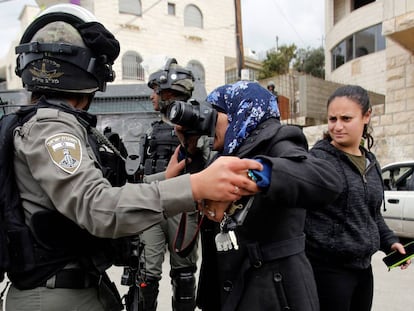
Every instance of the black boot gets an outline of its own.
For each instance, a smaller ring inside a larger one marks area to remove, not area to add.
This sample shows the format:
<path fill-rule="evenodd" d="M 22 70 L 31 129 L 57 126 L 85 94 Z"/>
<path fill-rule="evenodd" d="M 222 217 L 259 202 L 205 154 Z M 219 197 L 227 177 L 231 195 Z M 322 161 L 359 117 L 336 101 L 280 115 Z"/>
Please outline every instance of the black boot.
<path fill-rule="evenodd" d="M 141 287 L 143 299 L 143 311 L 155 311 L 157 308 L 157 299 L 159 291 L 159 282 L 156 278 L 147 277 L 146 281 L 146 285 L 145 287 Z"/>
<path fill-rule="evenodd" d="M 195 299 L 195 288 L 196 290 L 195 282 L 196 282 L 194 274 L 196 267 L 191 267 L 189 268 L 185 268 L 173 270 L 171 272 L 172 283 L 173 287 L 172 308 L 173 311 L 194 311 L 196 306 Z"/>

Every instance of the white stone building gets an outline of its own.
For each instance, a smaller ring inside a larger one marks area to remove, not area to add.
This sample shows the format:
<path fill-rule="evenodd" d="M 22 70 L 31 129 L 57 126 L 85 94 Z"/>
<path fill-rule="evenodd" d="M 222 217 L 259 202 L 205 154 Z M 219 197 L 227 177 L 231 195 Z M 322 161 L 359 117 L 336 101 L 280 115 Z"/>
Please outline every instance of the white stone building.
<path fill-rule="evenodd" d="M 40 9 L 55 3 L 77 3 L 91 11 L 116 37 L 120 41 L 121 53 L 114 65 L 116 76 L 115 84 L 133 84 L 146 82 L 148 73 L 142 68 L 152 59 L 164 56 L 176 58 L 179 64 L 191 68 L 197 79 L 198 83 L 205 83 L 206 90 L 210 91 L 217 86 L 225 83 L 226 57 L 236 58 L 235 13 L 235 3 L 231 0 L 111 0 L 82 0 L 78 1 L 60 0 L 37 0 L 38 7 L 26 6 L 20 16 L 22 30 L 31 22 Z M 19 42 L 17 37 L 12 47 L 0 66 L 0 74 L 7 82 L 7 89 L 21 89 L 21 81 L 14 73 L 15 60 L 14 47 Z"/>
<path fill-rule="evenodd" d="M 325 66 L 326 80 L 346 84 L 358 84 L 373 92 L 385 95 L 385 104 L 375 106 L 372 120 L 376 144 L 373 150 L 383 165 L 396 161 L 414 159 L 414 0 L 325 0 L 325 21 L 326 33 L 325 56 Z M 319 128 L 312 127 L 304 129 L 312 143 L 313 139 L 312 133 L 321 133 L 326 126 Z"/>
<path fill-rule="evenodd" d="M 366 0 L 325 0 L 325 28 L 326 32 L 325 49 L 325 80 L 346 84 L 349 83 L 359 84 L 365 88 L 384 95 L 386 91 L 386 65 L 385 61 L 386 45 L 386 40 L 382 34 L 383 9 L 384 1 Z"/>

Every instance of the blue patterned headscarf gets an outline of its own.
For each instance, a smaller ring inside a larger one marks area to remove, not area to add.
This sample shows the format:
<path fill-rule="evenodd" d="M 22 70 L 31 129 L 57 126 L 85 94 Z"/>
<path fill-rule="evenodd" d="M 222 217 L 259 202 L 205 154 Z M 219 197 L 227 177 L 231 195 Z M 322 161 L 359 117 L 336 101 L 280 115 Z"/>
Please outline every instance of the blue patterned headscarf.
<path fill-rule="evenodd" d="M 222 154 L 232 154 L 259 124 L 272 117 L 279 117 L 280 115 L 275 96 L 256 82 L 244 81 L 239 81 L 233 84 L 228 84 L 218 87 L 208 95 L 206 100 L 211 103 L 214 108 L 219 111 L 227 114 L 229 125 L 225 134 L 224 149 Z"/>

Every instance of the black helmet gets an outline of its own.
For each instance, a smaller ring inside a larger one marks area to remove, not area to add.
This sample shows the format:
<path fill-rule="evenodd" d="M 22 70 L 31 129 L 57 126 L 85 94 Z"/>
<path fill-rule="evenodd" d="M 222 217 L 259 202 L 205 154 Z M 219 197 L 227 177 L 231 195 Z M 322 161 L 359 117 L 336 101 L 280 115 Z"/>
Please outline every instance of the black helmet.
<path fill-rule="evenodd" d="M 191 71 L 182 67 L 178 65 L 175 58 L 168 59 L 164 68 L 151 74 L 149 77 L 148 86 L 153 89 L 156 85 L 159 91 L 170 89 L 176 91 L 180 93 L 184 96 L 186 100 L 190 98 L 194 89 L 194 77 Z"/>
<path fill-rule="evenodd" d="M 112 82 L 116 76 L 111 66 L 120 52 L 119 43 L 112 34 L 101 24 L 97 22 L 95 17 L 87 10 L 79 6 L 71 4 L 60 4 L 49 7 L 45 10 L 28 26 L 15 50 L 18 55 L 15 73 L 22 78 L 23 86 L 30 91 L 57 92 L 88 94 L 94 93 L 98 90 L 105 91 L 107 82 Z"/>

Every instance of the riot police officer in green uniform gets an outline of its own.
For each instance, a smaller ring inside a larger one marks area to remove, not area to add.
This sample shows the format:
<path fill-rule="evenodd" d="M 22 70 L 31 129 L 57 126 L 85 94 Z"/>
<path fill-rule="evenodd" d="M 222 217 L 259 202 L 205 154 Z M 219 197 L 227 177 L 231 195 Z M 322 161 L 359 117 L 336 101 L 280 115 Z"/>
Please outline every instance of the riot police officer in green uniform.
<path fill-rule="evenodd" d="M 256 184 L 250 181 L 245 173 L 247 169 L 262 169 L 257 161 L 231 157 L 223 158 L 218 165 L 214 165 L 196 174 L 187 174 L 150 184 L 127 184 L 115 188 L 105 177 L 98 151 L 100 140 L 95 128 L 96 117 L 86 112 L 96 91 L 105 91 L 106 83 L 114 80 L 114 73 L 111 66 L 120 52 L 119 44 L 115 37 L 86 10 L 78 5 L 62 4 L 47 8 L 29 25 L 16 49 L 18 55 L 16 72 L 22 79 L 24 87 L 32 93 L 32 103 L 36 108 L 36 112 L 20 126 L 14 130 L 11 166 L 13 170 L 16 184 L 21 200 L 18 213 L 24 216 L 25 235 L 17 235 L 13 232 L 7 232 L 11 247 L 11 265 L 7 272 L 11 284 L 6 299 L 6 310 L 28 310 L 32 311 L 51 310 L 78 310 L 85 311 L 118 310 L 122 309 L 116 289 L 104 271 L 115 262 L 116 253 L 112 242 L 120 237 L 134 236 L 153 225 L 179 213 L 194 211 L 194 202 L 206 198 L 217 200 L 236 200 L 241 196 L 258 191 Z M 184 163 L 178 162 L 170 164 L 179 168 Z M 240 191 L 233 193 L 236 185 Z"/>
<path fill-rule="evenodd" d="M 143 290 L 144 302 L 144 311 L 155 311 L 157 307 L 157 298 L 159 290 L 159 281 L 162 276 L 162 264 L 164 260 L 167 244 L 169 252 L 171 268 L 170 275 L 173 288 L 172 310 L 181 311 L 193 311 L 195 307 L 195 277 L 197 258 L 197 240 L 198 212 L 192 212 L 178 215 L 167 219 L 143 232 L 142 239 L 145 245 L 144 249 L 147 285 Z M 163 68 L 151 74 L 149 78 L 148 86 L 153 89 L 151 99 L 155 111 L 159 111 L 164 114 L 169 104 L 174 101 L 187 101 L 192 95 L 194 87 L 194 78 L 191 71 L 177 64 L 176 60 L 172 58 L 167 60 Z M 169 160 L 177 146 L 181 144 L 172 125 L 162 119 L 154 122 L 146 140 L 144 174 L 148 175 L 164 171 Z M 193 145 L 190 149 L 182 146 L 180 151 L 181 157 L 187 157 L 186 171 L 191 173 L 199 171 L 204 168 L 207 158 L 203 155 L 208 155 L 210 150 L 207 139 L 196 137 L 188 137 Z M 175 240 L 181 220 L 185 223 L 186 234 L 188 242 L 192 244 L 187 254 L 181 255 L 175 251 Z M 200 141 L 199 145 L 194 144 L 198 140 Z M 187 160 L 191 158 L 191 163 Z"/>

